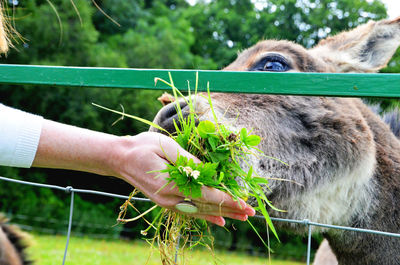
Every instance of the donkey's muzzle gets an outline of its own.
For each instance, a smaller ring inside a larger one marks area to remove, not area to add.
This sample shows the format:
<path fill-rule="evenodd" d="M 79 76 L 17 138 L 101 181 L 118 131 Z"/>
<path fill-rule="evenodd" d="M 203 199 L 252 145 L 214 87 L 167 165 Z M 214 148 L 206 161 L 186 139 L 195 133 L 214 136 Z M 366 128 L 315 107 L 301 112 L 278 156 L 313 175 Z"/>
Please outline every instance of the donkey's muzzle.
<path fill-rule="evenodd" d="M 175 124 L 177 125 L 179 129 L 181 129 L 181 125 L 179 115 L 178 113 L 179 111 L 177 104 L 179 103 L 174 102 L 167 105 L 160 110 L 156 116 L 154 120 L 154 122 L 163 128 L 171 134 L 177 131 L 176 130 Z M 189 116 L 190 111 L 189 107 L 186 102 L 182 101 L 180 103 L 179 101 L 180 110 L 182 114 L 183 119 L 185 119 Z M 152 127 L 150 130 L 153 131 L 161 132 L 162 133 L 163 132 Z"/>

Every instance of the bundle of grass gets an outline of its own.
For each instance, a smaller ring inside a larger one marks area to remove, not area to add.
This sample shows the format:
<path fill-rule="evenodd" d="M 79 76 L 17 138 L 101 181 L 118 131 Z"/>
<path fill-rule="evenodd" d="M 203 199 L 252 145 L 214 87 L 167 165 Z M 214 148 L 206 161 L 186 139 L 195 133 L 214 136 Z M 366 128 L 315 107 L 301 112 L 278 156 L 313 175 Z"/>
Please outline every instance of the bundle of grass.
<path fill-rule="evenodd" d="M 233 131 L 226 125 L 219 122 L 213 108 L 208 85 L 208 94 L 204 95 L 197 94 L 198 74 L 196 77 L 195 96 L 202 96 L 207 98 L 213 115 L 213 121 L 206 120 L 198 122 L 199 118 L 196 113 L 192 96 L 189 88 L 189 94 L 187 98 L 176 88 L 170 75 L 170 82 L 157 78 L 155 82 L 162 82 L 170 87 L 174 93 L 171 102 L 183 97 L 190 109 L 189 115 L 185 118 L 179 104 L 175 104 L 179 120 L 174 122 L 176 133 L 171 134 L 158 125 L 135 116 L 111 110 L 122 115 L 141 121 L 166 133 L 172 138 L 183 148 L 200 159 L 202 163 L 196 163 L 184 156 L 179 156 L 175 162 L 171 160 L 166 169 L 153 171 L 161 174 L 157 176 L 167 173 L 168 182 L 162 189 L 171 183 L 188 199 L 177 207 L 182 211 L 176 212 L 155 206 L 131 219 L 126 218 L 127 211 L 130 206 L 137 210 L 130 200 L 137 192 L 131 193 L 130 197 L 121 207 L 118 221 L 124 223 L 137 220 L 158 207 L 158 213 L 152 222 L 146 221 L 150 227 L 141 233 L 145 236 L 150 229 L 154 229 L 154 237 L 149 241 L 153 246 L 156 242 L 160 252 L 163 264 L 177 264 L 177 254 L 184 256 L 184 249 L 200 245 L 213 251 L 213 239 L 206 221 L 199 221 L 188 215 L 179 212 L 195 213 L 197 208 L 192 205 L 189 198 L 198 198 L 202 196 L 201 191 L 202 185 L 218 189 L 231 195 L 233 199 L 239 201 L 239 198 L 246 200 L 251 197 L 255 198 L 259 205 L 254 208 L 265 217 L 267 226 L 278 239 L 277 234 L 267 210 L 267 206 L 278 211 L 267 198 L 264 191 L 268 186 L 268 180 L 258 176 L 248 161 L 250 156 L 266 156 L 256 147 L 262 139 L 245 128 L 238 131 Z M 265 246 L 269 249 L 267 244 L 259 234 L 249 220 L 247 220 Z M 180 257 L 179 261 L 184 261 L 184 257 Z M 243 164 L 246 169 L 242 168 Z"/>

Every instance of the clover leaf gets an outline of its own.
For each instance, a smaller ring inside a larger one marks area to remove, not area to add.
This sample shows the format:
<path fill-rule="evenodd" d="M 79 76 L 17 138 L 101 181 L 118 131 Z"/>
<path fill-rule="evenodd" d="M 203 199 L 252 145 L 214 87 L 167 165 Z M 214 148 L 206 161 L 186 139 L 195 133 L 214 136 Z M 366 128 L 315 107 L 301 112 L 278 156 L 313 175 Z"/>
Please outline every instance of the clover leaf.
<path fill-rule="evenodd" d="M 206 120 L 205 121 L 201 121 L 198 126 L 197 129 L 200 136 L 200 137 L 205 139 L 209 137 L 209 135 L 215 133 L 216 131 L 216 129 L 214 123 L 210 121 Z"/>

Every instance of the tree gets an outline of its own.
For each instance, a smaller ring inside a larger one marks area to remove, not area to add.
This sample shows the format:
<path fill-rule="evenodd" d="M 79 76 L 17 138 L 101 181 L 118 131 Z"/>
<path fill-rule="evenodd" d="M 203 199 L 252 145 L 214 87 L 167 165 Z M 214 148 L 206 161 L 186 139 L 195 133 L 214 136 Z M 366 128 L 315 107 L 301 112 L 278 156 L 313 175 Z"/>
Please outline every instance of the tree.
<path fill-rule="evenodd" d="M 144 18 L 148 18 L 150 16 L 149 12 L 145 8 L 145 2 L 147 1 L 141 0 L 137 1 L 117 0 L 112 1 L 103 1 L 99 2 L 101 10 L 97 9 L 93 19 L 97 29 L 103 34 L 108 35 L 113 35 L 117 33 L 124 33 L 128 30 L 137 27 L 137 21 Z M 107 14 L 107 16 L 103 14 Z"/>
<path fill-rule="evenodd" d="M 50 5 L 46 2 L 39 4 L 35 1 L 28 1 L 23 3 L 16 10 L 16 17 L 22 18 L 16 25 L 17 29 L 26 41 L 25 43 L 17 43 L 17 50 L 12 50 L 7 58 L 3 58 L 2 61 L 17 63 L 43 64 L 58 65 L 88 65 L 89 59 L 87 55 L 90 51 L 92 46 L 97 43 L 99 34 L 95 29 L 91 19 L 93 8 L 87 1 L 81 0 L 73 0 L 79 11 L 79 17 L 73 8 L 70 1 L 61 0 L 51 1 L 55 5 Z M 80 17 L 83 23 L 80 23 Z M 56 12 L 53 7 L 57 10 Z"/>
<path fill-rule="evenodd" d="M 199 55 L 212 59 L 217 63 L 219 68 L 225 66 L 235 58 L 237 51 L 251 46 L 263 39 L 284 39 L 294 41 L 307 47 L 311 47 L 329 34 L 333 34 L 354 27 L 365 22 L 370 19 L 378 20 L 387 17 L 384 5 L 379 1 L 351 0 L 334 2 L 330 0 L 313 0 L 309 1 L 289 0 L 280 0 L 258 1 L 254 5 L 251 0 L 243 1 L 216 1 L 206 2 L 200 1 L 194 6 L 189 8 L 185 13 L 187 21 L 191 21 L 196 40 L 190 49 L 195 55 Z"/>
<path fill-rule="evenodd" d="M 277 0 L 253 1 L 249 0 L 213 1 L 200 0 L 192 7 L 184 0 L 108 0 L 96 1 L 102 10 L 122 26 L 118 26 L 87 0 L 74 0 L 80 15 L 78 15 L 71 4 L 71 0 L 50 0 L 58 13 L 44 0 L 21 1 L 16 7 L 16 28 L 27 41 L 16 43 L 17 50 L 12 50 L 8 56 L 0 59 L 2 63 L 62 65 L 77 66 L 166 68 L 220 69 L 235 59 L 237 52 L 253 45 L 261 39 L 288 39 L 309 47 L 316 45 L 321 38 L 356 26 L 368 20 L 386 18 L 386 12 L 381 1 L 353 0 L 336 1 L 326 0 Z M 151 120 L 161 105 L 156 100 L 160 92 L 133 90 L 85 88 L 55 88 L 31 86 L 4 86 L 0 87 L 1 102 L 62 122 L 118 135 L 135 134 L 148 129 L 142 124 L 127 119 L 111 127 L 117 116 L 92 107 L 92 101 L 115 109 L 122 103 L 126 112 Z M 128 194 L 132 188 L 123 183 L 103 178 L 99 183 L 98 177 L 62 171 L 32 169 L 26 170 L 0 168 L 0 175 L 13 177 L 17 175 L 27 179 L 67 186 L 73 186 Z M 30 204 L 29 212 L 39 211 L 44 200 L 55 209 L 46 208 L 40 214 L 62 216 L 66 203 L 50 192 L 0 184 L 0 196 L 4 202 L 2 210 L 25 211 Z M 94 215 L 108 215 L 109 220 L 115 217 L 117 202 L 111 202 L 108 214 L 103 207 L 96 208 L 99 198 L 95 198 L 96 202 L 89 205 L 83 202 L 78 206 L 88 211 L 88 216 L 80 218 L 90 220 Z M 247 224 L 236 223 L 238 237 L 232 237 L 232 242 L 243 238 L 250 244 L 256 244 L 247 233 Z M 385 72 L 400 72 L 400 56 L 398 52 Z M 387 102 L 389 108 L 399 105 L 396 99 Z M 58 15 L 62 26 L 58 22 Z"/>

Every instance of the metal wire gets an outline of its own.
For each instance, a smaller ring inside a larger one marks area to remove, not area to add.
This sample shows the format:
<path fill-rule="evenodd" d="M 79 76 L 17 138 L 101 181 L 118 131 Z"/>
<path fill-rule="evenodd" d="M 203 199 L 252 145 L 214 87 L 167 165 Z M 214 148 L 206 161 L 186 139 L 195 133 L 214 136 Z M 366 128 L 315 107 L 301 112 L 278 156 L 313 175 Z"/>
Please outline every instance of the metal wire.
<path fill-rule="evenodd" d="M 304 220 L 307 221 L 308 231 L 308 236 L 307 253 L 307 265 L 311 264 L 310 263 L 311 249 L 311 238 L 312 234 L 311 230 L 311 226 L 308 221 L 309 220 Z"/>
<path fill-rule="evenodd" d="M 24 181 L 15 179 L 7 178 L 0 176 L 0 180 L 11 182 L 39 187 L 61 190 L 68 192 L 68 191 L 78 193 L 92 194 L 110 197 L 124 199 L 129 199 L 129 196 L 122 195 L 93 190 L 81 189 L 76 189 L 70 186 L 66 187 L 59 186 L 39 183 Z M 145 201 L 150 202 L 151 200 L 146 198 L 132 197 L 132 200 L 139 201 Z"/>
<path fill-rule="evenodd" d="M 0 176 L 0 180 L 21 184 L 39 187 L 43 188 L 47 188 L 59 190 L 63 190 L 66 192 L 71 193 L 71 198 L 69 219 L 68 223 L 67 238 L 63 261 L 63 265 L 65 264 L 71 232 L 72 225 L 72 221 L 74 206 L 74 194 L 77 193 L 93 194 L 98 195 L 116 198 L 125 199 L 125 200 L 129 198 L 129 196 L 122 195 L 93 190 L 80 189 L 76 189 L 70 186 L 65 187 L 54 185 L 31 182 L 8 178 Z M 394 233 L 374 230 L 358 228 L 324 224 L 310 221 L 306 219 L 304 220 L 299 220 L 279 218 L 275 218 L 271 217 L 271 220 L 277 222 L 284 222 L 298 224 L 307 226 L 308 230 L 307 258 L 307 265 L 310 264 L 311 256 L 311 244 L 312 228 L 313 226 L 334 229 L 349 231 L 379 235 L 400 238 L 400 233 Z M 135 197 L 130 198 L 135 201 L 141 201 L 150 202 L 150 199 Z M 253 218 L 264 219 L 264 217 L 260 215 L 257 215 Z"/>
<path fill-rule="evenodd" d="M 182 236 L 178 235 L 178 238 L 175 251 L 175 264 L 177 264 L 178 260 L 179 249 L 180 247 L 180 241 L 181 237 Z"/>
<path fill-rule="evenodd" d="M 69 242 L 71 231 L 72 221 L 74 205 L 74 191 L 71 189 L 74 189 L 70 186 L 69 186 L 67 187 L 66 188 L 66 192 L 70 192 L 71 193 L 70 210 L 68 227 L 67 234 L 67 240 L 65 249 L 64 254 L 62 265 L 66 264 L 65 263 L 66 257 L 67 257 L 67 253 Z"/>

